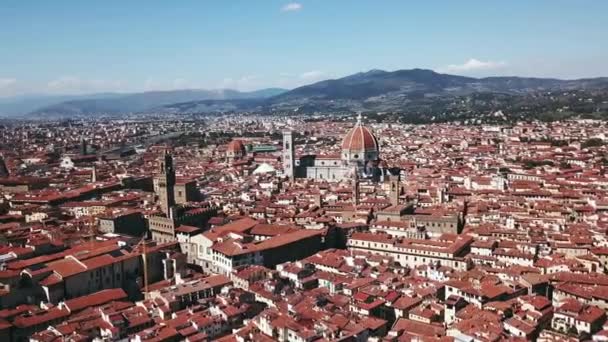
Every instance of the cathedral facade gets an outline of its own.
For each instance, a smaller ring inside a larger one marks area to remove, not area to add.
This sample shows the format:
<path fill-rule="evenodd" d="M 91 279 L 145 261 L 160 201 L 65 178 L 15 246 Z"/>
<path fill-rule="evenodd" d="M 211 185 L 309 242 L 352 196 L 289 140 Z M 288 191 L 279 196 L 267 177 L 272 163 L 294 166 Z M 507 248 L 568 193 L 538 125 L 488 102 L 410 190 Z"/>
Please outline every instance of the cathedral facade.
<path fill-rule="evenodd" d="M 340 181 L 353 178 L 356 174 L 358 178 L 382 181 L 389 173 L 385 162 L 381 161 L 378 141 L 370 129 L 363 125 L 360 114 L 355 125 L 342 140 L 340 155 L 325 156 L 327 155 L 306 154 L 295 158 L 293 137 L 291 132 L 284 132 L 283 145 L 283 160 L 284 174 L 291 178 L 305 178 L 332 181 Z"/>

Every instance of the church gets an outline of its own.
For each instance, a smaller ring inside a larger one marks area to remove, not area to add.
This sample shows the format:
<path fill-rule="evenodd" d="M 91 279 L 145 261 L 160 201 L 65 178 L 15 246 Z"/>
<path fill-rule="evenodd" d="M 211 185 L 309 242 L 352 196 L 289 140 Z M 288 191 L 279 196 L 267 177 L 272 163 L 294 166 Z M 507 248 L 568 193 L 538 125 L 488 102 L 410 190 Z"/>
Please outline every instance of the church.
<path fill-rule="evenodd" d="M 362 179 L 370 179 L 377 182 L 382 181 L 391 174 L 385 162 L 381 160 L 378 141 L 370 129 L 363 125 L 361 115 L 359 114 L 355 125 L 344 137 L 341 144 L 341 155 L 330 156 L 307 154 L 296 157 L 293 136 L 291 131 L 284 131 L 283 136 L 283 162 L 284 174 L 291 179 L 298 178 L 303 178 L 332 181 L 340 181 L 356 177 Z"/>

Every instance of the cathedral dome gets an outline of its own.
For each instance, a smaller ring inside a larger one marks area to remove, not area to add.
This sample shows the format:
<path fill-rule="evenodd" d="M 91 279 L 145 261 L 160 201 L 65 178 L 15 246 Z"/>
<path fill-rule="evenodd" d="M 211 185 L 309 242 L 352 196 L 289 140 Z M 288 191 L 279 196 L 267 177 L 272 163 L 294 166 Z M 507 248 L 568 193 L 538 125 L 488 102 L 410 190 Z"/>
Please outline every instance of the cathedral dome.
<path fill-rule="evenodd" d="M 379 148 L 377 140 L 370 130 L 361 123 L 361 116 L 359 116 L 357 123 L 348 133 L 344 138 L 341 145 L 343 152 L 344 153 L 365 155 L 370 152 L 373 153 L 378 153 Z"/>

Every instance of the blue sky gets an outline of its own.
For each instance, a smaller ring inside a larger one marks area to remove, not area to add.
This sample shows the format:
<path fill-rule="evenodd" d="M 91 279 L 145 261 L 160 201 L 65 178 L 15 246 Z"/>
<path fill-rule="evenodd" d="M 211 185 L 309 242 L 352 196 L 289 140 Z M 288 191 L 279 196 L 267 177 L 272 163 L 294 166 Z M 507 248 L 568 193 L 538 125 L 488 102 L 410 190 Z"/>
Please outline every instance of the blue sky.
<path fill-rule="evenodd" d="M 267 87 L 293 87 L 323 79 L 339 77 L 375 68 L 392 70 L 418 67 L 471 76 L 510 75 L 570 78 L 608 76 L 608 1 L 524 0 L 498 1 L 406 1 L 304 0 L 295 2 L 267 0 L 182 0 L 178 1 L 128 0 L 83 1 L 79 0 L 1 0 L 0 13 L 0 97 L 29 93 L 73 94 L 109 91 L 133 91 L 187 88 L 230 88 L 249 90 Z"/>

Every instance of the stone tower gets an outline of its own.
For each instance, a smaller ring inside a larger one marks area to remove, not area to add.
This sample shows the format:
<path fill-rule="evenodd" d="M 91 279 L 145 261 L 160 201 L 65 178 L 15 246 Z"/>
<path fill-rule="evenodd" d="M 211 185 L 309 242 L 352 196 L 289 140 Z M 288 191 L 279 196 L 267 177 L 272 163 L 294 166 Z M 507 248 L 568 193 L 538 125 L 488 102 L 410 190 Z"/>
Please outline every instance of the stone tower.
<path fill-rule="evenodd" d="M 9 171 L 2 155 L 0 155 L 0 178 L 8 178 L 10 175 Z"/>
<path fill-rule="evenodd" d="M 390 204 L 394 206 L 399 204 L 399 198 L 401 193 L 400 176 L 398 175 L 389 175 L 389 187 L 390 185 L 389 194 Z"/>
<path fill-rule="evenodd" d="M 167 152 L 165 152 L 164 159 L 160 164 L 159 171 L 159 175 L 157 176 L 158 194 L 161 209 L 169 218 L 171 209 L 175 204 L 175 199 L 174 190 L 176 179 L 172 156 Z"/>
<path fill-rule="evenodd" d="M 293 181 L 295 177 L 294 152 L 294 146 L 293 141 L 294 143 L 293 135 L 291 131 L 283 131 L 283 171 L 286 176 L 288 176 L 291 181 Z"/>
<path fill-rule="evenodd" d="M 81 136 L 80 141 L 80 154 L 83 155 L 87 155 L 88 153 L 88 146 L 87 142 L 83 136 Z"/>

